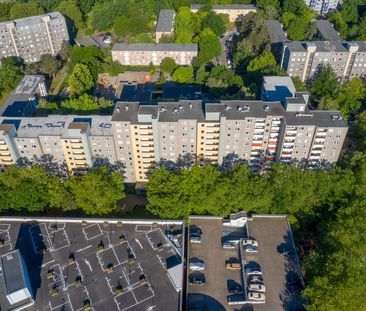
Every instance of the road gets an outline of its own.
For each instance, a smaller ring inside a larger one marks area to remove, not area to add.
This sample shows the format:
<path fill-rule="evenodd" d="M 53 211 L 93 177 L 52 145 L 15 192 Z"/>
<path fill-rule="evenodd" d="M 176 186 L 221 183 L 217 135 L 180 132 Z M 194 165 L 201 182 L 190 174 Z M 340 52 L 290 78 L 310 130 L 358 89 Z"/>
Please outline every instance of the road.
<path fill-rule="evenodd" d="M 226 65 L 227 67 L 228 55 L 230 51 L 230 41 L 232 41 L 233 36 L 238 34 L 237 30 L 236 29 L 232 29 L 228 31 L 227 32 L 220 40 L 222 52 L 221 56 L 216 60 L 216 64 Z M 232 60 L 233 59 L 230 59 L 230 63 Z"/>

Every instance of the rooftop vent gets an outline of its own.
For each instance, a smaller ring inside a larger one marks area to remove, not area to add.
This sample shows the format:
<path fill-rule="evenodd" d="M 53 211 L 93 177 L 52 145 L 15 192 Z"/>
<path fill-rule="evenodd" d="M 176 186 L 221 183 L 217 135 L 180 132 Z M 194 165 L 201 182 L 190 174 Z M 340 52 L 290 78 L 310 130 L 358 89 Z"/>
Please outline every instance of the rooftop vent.
<path fill-rule="evenodd" d="M 298 113 L 297 112 L 296 117 L 313 117 L 313 114 L 309 113 Z"/>
<path fill-rule="evenodd" d="M 342 120 L 343 119 L 342 116 L 338 115 L 333 115 L 331 116 L 332 120 Z"/>

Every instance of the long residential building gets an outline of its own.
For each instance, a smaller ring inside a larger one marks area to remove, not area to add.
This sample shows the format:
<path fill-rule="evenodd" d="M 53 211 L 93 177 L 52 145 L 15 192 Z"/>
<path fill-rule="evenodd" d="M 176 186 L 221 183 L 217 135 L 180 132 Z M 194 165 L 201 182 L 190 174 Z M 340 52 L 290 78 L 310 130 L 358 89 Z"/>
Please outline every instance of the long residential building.
<path fill-rule="evenodd" d="M 211 10 L 218 14 L 224 14 L 228 15 L 230 23 L 231 22 L 233 22 L 239 19 L 240 19 L 247 14 L 251 12 L 255 12 L 257 11 L 255 6 L 250 4 L 212 4 L 211 6 Z M 204 7 L 204 5 L 197 4 L 194 4 L 190 5 L 190 10 L 194 13 L 198 12 L 200 9 Z"/>
<path fill-rule="evenodd" d="M 313 77 L 322 66 L 329 65 L 335 72 L 340 81 L 345 81 L 357 77 L 364 77 L 366 74 L 366 42 L 361 41 L 357 42 L 335 41 L 318 41 L 308 42 L 292 41 L 283 44 L 281 63 L 281 67 L 287 71 L 290 76 L 297 76 L 303 81 L 307 81 Z"/>
<path fill-rule="evenodd" d="M 337 162 L 347 131 L 347 125 L 338 111 L 327 111 L 289 112 L 278 102 L 246 101 L 223 101 L 215 103 L 204 103 L 198 100 L 184 100 L 177 102 L 163 102 L 152 105 L 143 105 L 137 102 L 117 102 L 112 116 L 94 116 L 51 115 L 47 117 L 22 117 L 16 118 L 0 117 L 0 165 L 14 164 L 21 157 L 32 159 L 50 153 L 58 163 L 66 162 L 70 171 L 86 170 L 96 158 L 106 158 L 112 163 L 119 161 L 125 165 L 125 177 L 127 182 L 144 182 L 148 180 L 151 169 L 159 160 L 175 161 L 181 156 L 192 154 L 197 156 L 198 161 L 209 160 L 214 164 L 221 164 L 227 156 L 234 154 L 246 161 L 255 169 L 261 165 L 276 161 L 287 163 L 297 162 L 304 166 L 333 165 Z"/>
<path fill-rule="evenodd" d="M 164 58 L 168 57 L 174 59 L 175 62 L 180 65 L 190 65 L 194 57 L 198 55 L 198 44 L 186 44 L 164 43 L 153 44 L 145 43 L 137 43 L 135 44 L 114 44 L 112 51 L 112 59 L 124 65 L 147 65 L 151 64 L 155 65 L 159 65 Z"/>
<path fill-rule="evenodd" d="M 25 62 L 29 63 L 36 62 L 40 60 L 41 55 L 46 54 L 56 55 L 60 51 L 63 41 L 69 41 L 69 37 L 65 19 L 59 12 L 55 12 L 42 15 L 23 18 L 0 23 L 0 59 L 4 57 L 14 56 L 21 57 Z"/>

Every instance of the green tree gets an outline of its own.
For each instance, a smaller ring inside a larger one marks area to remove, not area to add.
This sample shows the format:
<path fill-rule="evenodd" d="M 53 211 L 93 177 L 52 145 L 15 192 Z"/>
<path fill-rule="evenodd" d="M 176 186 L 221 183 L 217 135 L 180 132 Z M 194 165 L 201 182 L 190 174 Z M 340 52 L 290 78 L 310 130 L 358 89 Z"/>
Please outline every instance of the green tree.
<path fill-rule="evenodd" d="M 26 17 L 31 16 L 44 14 L 45 12 L 43 8 L 39 2 L 35 1 L 31 1 L 27 2 L 15 2 L 13 6 L 11 7 L 10 12 L 10 19 L 17 19 Z"/>
<path fill-rule="evenodd" d="M 198 42 L 199 50 L 199 54 L 197 58 L 197 65 L 201 65 L 207 63 L 213 59 L 215 57 L 217 57 L 221 55 L 221 45 L 219 39 L 215 34 L 210 28 L 206 28 L 202 30 L 202 31 L 198 36 L 196 40 Z"/>
<path fill-rule="evenodd" d="M 300 78 L 296 76 L 295 76 L 291 78 L 294 84 L 295 88 L 297 92 L 306 92 L 306 86 L 304 82 L 302 82 Z"/>
<path fill-rule="evenodd" d="M 175 25 L 176 43 L 183 43 L 183 44 L 192 42 L 193 35 L 195 31 L 198 31 L 199 27 L 197 24 L 197 20 L 194 16 L 189 7 L 183 6 L 179 8 L 175 18 Z"/>
<path fill-rule="evenodd" d="M 81 209 L 88 215 L 105 215 L 113 213 L 119 209 L 119 201 L 125 197 L 123 180 L 118 173 L 110 173 L 107 167 L 100 167 L 92 170 L 83 176 L 81 177 L 71 177 L 69 181 L 71 190 L 75 198 L 76 206 Z"/>
<path fill-rule="evenodd" d="M 366 265 L 363 259 L 366 251 L 366 245 L 364 242 L 366 238 L 366 226 L 364 220 L 366 216 L 366 206 L 364 201 L 360 200 L 356 200 L 351 205 L 342 207 L 336 214 L 336 220 L 329 220 L 320 238 L 317 249 L 308 256 L 305 261 L 305 265 L 308 275 L 308 284 L 303 294 L 307 301 L 306 310 L 311 311 L 354 311 L 365 310 L 364 303 L 364 294 L 366 291 Z"/>
<path fill-rule="evenodd" d="M 74 33 L 76 33 L 78 29 L 83 29 L 85 26 L 82 13 L 77 5 L 76 1 L 74 0 L 64 0 L 57 6 L 56 10 L 65 16 L 72 21 L 73 25 L 68 24 L 70 27 L 75 26 L 77 30 L 70 30 Z"/>
<path fill-rule="evenodd" d="M 6 169 L 6 170 L 0 173 L 0 196 L 2 203 L 1 207 L 2 211 L 13 211 L 36 212 L 42 211 L 49 206 L 50 198 L 47 187 L 54 181 L 46 174 L 43 168 L 39 167 L 27 168 L 24 167 L 20 168 L 13 166 Z"/>
<path fill-rule="evenodd" d="M 352 113 L 356 113 L 361 107 L 361 102 L 366 96 L 366 86 L 364 81 L 359 78 L 354 78 L 347 81 L 341 85 L 338 95 L 336 98 L 336 102 L 337 102 L 340 110 L 345 118 L 348 119 Z"/>
<path fill-rule="evenodd" d="M 270 52 L 266 52 L 261 55 L 255 58 L 250 61 L 247 67 L 247 71 L 252 72 L 266 72 L 269 70 L 271 70 L 277 66 L 277 63 L 272 53 Z"/>
<path fill-rule="evenodd" d="M 21 80 L 22 70 L 22 66 L 19 59 L 15 57 L 5 57 L 7 58 L 2 58 L 1 62 L 0 73 L 0 93 L 3 89 L 5 91 L 9 91 L 15 88 L 20 81 Z"/>
<path fill-rule="evenodd" d="M 84 112 L 82 111 L 89 112 L 96 112 L 100 110 L 101 109 L 111 107 L 113 106 L 113 102 L 110 101 L 102 97 L 100 98 L 93 97 L 87 94 L 83 94 L 77 98 L 72 98 L 61 102 L 61 108 L 65 110 L 67 112 Z"/>
<path fill-rule="evenodd" d="M 45 54 L 41 56 L 40 61 L 40 67 L 41 71 L 49 76 L 54 77 L 58 70 L 60 66 L 60 64 L 58 60 L 53 56 L 49 54 Z"/>
<path fill-rule="evenodd" d="M 61 48 L 59 52 L 59 54 L 61 58 L 62 61 L 65 62 L 69 59 L 71 50 L 70 44 L 68 42 L 64 41 L 63 42 Z"/>
<path fill-rule="evenodd" d="M 180 83 L 192 83 L 193 81 L 193 68 L 192 66 L 188 66 L 184 67 L 182 66 L 175 69 L 172 76 L 173 80 L 174 80 Z"/>
<path fill-rule="evenodd" d="M 76 95 L 80 95 L 90 90 L 94 85 L 93 77 L 92 76 L 87 66 L 83 64 L 76 64 L 69 78 L 69 85 L 71 94 Z"/>
<path fill-rule="evenodd" d="M 215 12 L 211 11 L 203 18 L 202 23 L 202 28 L 209 28 L 218 36 L 222 36 L 224 33 L 226 29 L 225 25 L 225 21 L 223 20 L 222 16 L 216 14 Z"/>
<path fill-rule="evenodd" d="M 174 73 L 173 72 L 178 66 L 174 60 L 174 59 L 167 57 L 163 59 L 160 65 L 160 69 L 164 72 L 170 74 Z"/>
<path fill-rule="evenodd" d="M 310 92 L 314 99 L 318 101 L 323 97 L 335 98 L 335 95 L 338 93 L 340 85 L 337 79 L 336 75 L 330 66 L 324 66 L 319 72 L 312 81 L 310 87 Z"/>

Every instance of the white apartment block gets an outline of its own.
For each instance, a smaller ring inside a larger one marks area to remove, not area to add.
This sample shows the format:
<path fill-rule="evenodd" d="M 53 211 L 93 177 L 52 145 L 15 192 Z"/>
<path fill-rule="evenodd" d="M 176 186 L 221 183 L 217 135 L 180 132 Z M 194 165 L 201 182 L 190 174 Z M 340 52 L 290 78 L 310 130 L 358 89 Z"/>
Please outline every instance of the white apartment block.
<path fill-rule="evenodd" d="M 211 10 L 217 14 L 224 14 L 228 15 L 230 23 L 231 22 L 235 22 L 236 20 L 240 19 L 247 14 L 251 12 L 256 12 L 257 10 L 255 6 L 254 5 L 236 4 L 214 4 L 211 6 Z M 194 4 L 190 6 L 191 11 L 194 13 L 198 12 L 203 6 L 204 5 Z"/>
<path fill-rule="evenodd" d="M 198 44 L 177 44 L 169 43 L 149 44 L 143 43 L 141 44 L 114 44 L 112 51 L 112 57 L 113 61 L 117 61 L 123 65 L 143 65 L 145 66 L 150 64 L 159 65 L 164 58 L 168 57 L 173 59 L 179 65 L 190 65 L 195 57 L 198 55 Z"/>
<path fill-rule="evenodd" d="M 339 111 L 310 111 L 306 112 L 286 111 L 279 102 L 245 101 L 225 101 L 205 104 L 198 100 L 182 100 L 178 102 L 162 102 L 157 104 L 145 105 L 135 102 L 121 102 L 117 103 L 112 116 L 91 116 L 51 115 L 47 117 L 0 117 L 0 165 L 8 165 L 16 163 L 20 157 L 32 158 L 50 154 L 60 163 L 65 162 L 72 173 L 87 169 L 98 158 L 107 158 L 112 164 L 119 160 L 125 167 L 125 177 L 127 182 L 147 182 L 154 164 L 162 160 L 175 162 L 179 157 L 189 154 L 197 155 L 197 161 L 208 160 L 213 164 L 221 164 L 228 155 L 235 154 L 240 159 L 244 160 L 255 170 L 266 164 L 274 162 L 298 163 L 303 167 L 332 166 L 337 162 L 348 128 Z"/>
<path fill-rule="evenodd" d="M 41 55 L 46 54 L 56 55 L 60 51 L 63 41 L 69 41 L 69 37 L 66 24 L 65 19 L 59 12 L 55 12 L 37 16 L 33 16 L 15 20 L 0 23 L 0 59 L 4 57 L 14 56 L 21 57 L 27 63 L 36 62 L 40 60 Z"/>
<path fill-rule="evenodd" d="M 336 10 L 339 2 L 338 0 L 305 0 L 306 5 L 317 12 L 324 15 L 328 13 L 329 11 Z"/>
<path fill-rule="evenodd" d="M 283 43 L 281 63 L 281 67 L 287 71 L 290 76 L 297 76 L 303 81 L 307 81 L 313 77 L 322 66 L 328 65 L 332 67 L 340 81 L 344 81 L 356 77 L 362 77 L 366 76 L 366 42 L 361 41 L 355 42 L 333 41 L 322 41 L 304 42 L 295 41 L 291 42 Z"/>

